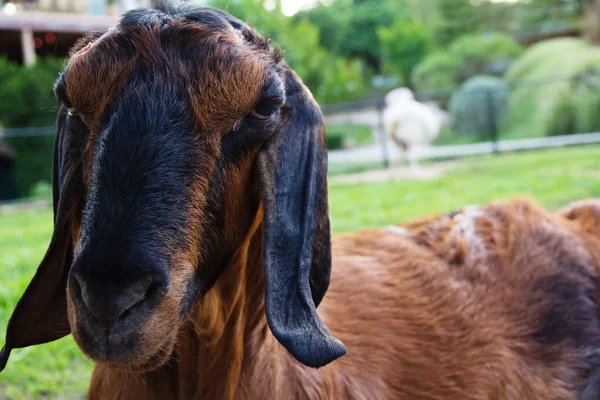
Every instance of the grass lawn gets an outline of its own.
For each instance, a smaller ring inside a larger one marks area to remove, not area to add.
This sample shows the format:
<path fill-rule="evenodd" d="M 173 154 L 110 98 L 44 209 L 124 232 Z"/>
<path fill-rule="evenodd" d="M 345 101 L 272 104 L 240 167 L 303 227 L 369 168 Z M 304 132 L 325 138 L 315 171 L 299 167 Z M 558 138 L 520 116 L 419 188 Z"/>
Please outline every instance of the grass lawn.
<path fill-rule="evenodd" d="M 370 226 L 384 226 L 418 217 L 459 208 L 467 204 L 482 203 L 524 195 L 533 197 L 552 210 L 570 201 L 600 196 L 600 145 L 573 148 L 470 158 L 442 179 L 427 181 L 411 181 L 363 185 L 330 187 L 330 205 L 334 233 L 343 233 Z M 62 399 L 81 398 L 87 386 L 92 365 L 83 357 L 70 337 L 56 342 L 27 349 L 14 351 L 6 369 L 0 376 L 0 399 L 20 399 L 43 398 Z M 43 209 L 0 215 L 0 337 L 3 337 L 9 315 L 43 255 L 51 234 L 51 210 Z"/>

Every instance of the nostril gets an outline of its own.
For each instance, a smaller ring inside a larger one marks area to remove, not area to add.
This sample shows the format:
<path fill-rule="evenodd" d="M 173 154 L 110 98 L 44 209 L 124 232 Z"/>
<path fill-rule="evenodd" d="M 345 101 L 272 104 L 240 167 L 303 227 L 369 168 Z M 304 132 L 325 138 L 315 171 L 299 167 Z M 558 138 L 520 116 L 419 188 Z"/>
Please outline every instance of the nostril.
<path fill-rule="evenodd" d="M 87 282 L 75 276 L 75 278 L 80 288 L 82 300 L 88 310 L 97 320 L 109 322 L 117 320 L 121 315 L 134 306 L 144 300 L 152 282 L 152 278 L 150 276 L 125 285 L 121 284 L 117 285 L 113 284 L 99 284 Z"/>

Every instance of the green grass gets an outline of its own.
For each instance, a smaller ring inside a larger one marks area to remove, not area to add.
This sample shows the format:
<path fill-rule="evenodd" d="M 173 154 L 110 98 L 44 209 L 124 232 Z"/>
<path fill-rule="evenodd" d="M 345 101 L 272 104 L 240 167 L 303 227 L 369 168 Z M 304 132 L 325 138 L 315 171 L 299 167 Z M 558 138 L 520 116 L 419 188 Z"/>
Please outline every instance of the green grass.
<path fill-rule="evenodd" d="M 0 399 L 28 399 L 37 398 L 70 399 L 81 398 L 87 387 L 92 366 L 91 362 L 83 357 L 70 336 L 52 343 L 23 349 L 14 350 L 5 371 L 0 374 Z M 26 287 L 45 251 L 52 232 L 52 213 L 50 209 L 43 209 L 0 215 L 0 338 L 2 343 L 6 328 L 6 324 L 18 299 Z"/>
<path fill-rule="evenodd" d="M 329 190 L 333 229 L 335 233 L 349 232 L 364 227 L 385 226 L 418 217 L 460 208 L 467 204 L 483 203 L 524 195 L 533 197 L 552 210 L 571 201 L 600 195 L 600 146 L 582 147 L 471 158 L 464 160 L 458 168 L 450 172 L 442 179 L 426 181 L 412 181 L 344 186 L 332 185 Z M 40 398 L 63 399 L 80 398 L 88 385 L 92 364 L 82 356 L 71 338 L 67 337 L 57 342 L 14 351 L 6 369 L 0 376 L 0 399 L 35 399 Z M 4 335 L 8 318 L 44 253 L 51 234 L 51 209 L 41 209 L 0 215 L 0 338 Z"/>
<path fill-rule="evenodd" d="M 509 199 L 518 196 L 530 196 L 552 210 L 571 201 L 600 195 L 600 145 L 582 147 L 476 157 L 464 160 L 460 167 L 450 172 L 443 178 L 434 180 L 379 183 L 367 185 L 331 186 L 329 192 L 333 231 L 337 233 L 350 232 L 365 226 L 383 226 L 437 213 L 456 209 L 468 204 L 480 204 L 495 200 Z"/>

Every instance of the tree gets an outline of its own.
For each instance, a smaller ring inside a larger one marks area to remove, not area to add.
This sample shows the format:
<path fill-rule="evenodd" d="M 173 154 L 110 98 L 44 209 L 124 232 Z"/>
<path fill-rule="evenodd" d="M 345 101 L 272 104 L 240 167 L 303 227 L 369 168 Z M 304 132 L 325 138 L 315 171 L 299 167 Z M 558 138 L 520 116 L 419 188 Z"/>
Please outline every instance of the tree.
<path fill-rule="evenodd" d="M 331 5 L 326 5 L 319 3 L 313 8 L 309 10 L 300 12 L 293 16 L 294 21 L 299 22 L 305 20 L 319 28 L 320 34 L 319 44 L 333 53 L 340 55 L 343 44 L 346 39 L 350 23 L 350 19 L 352 11 L 352 0 L 337 0 Z"/>
<path fill-rule="evenodd" d="M 452 42 L 457 38 L 462 35 L 480 30 L 481 17 L 478 13 L 479 9 L 472 4 L 470 0 L 436 0 L 438 5 L 440 14 L 440 23 L 435 32 L 435 40 L 439 45 L 444 46 Z"/>
<path fill-rule="evenodd" d="M 265 7 L 267 0 L 213 0 L 211 5 L 224 9 L 242 20 L 259 29 L 264 34 L 271 38 L 273 44 L 282 48 L 285 52 L 285 57 L 290 66 L 295 69 L 298 74 L 320 102 L 327 103 L 346 101 L 359 98 L 364 91 L 363 64 L 359 61 L 341 57 L 320 44 L 322 35 L 318 26 L 314 25 L 308 18 L 291 18 L 283 14 L 279 2 L 275 2 L 275 7 L 269 10 Z"/>
<path fill-rule="evenodd" d="M 377 33 L 381 45 L 384 70 L 386 66 L 391 72 L 398 72 L 405 83 L 410 86 L 412 73 L 414 69 L 432 49 L 434 44 L 432 32 L 423 25 L 419 23 L 412 23 L 399 20 L 393 25 L 388 28 L 384 27 L 380 28 Z"/>
<path fill-rule="evenodd" d="M 341 47 L 341 51 L 342 55 L 353 58 L 361 58 L 374 72 L 380 72 L 381 51 L 380 44 L 377 34 L 377 30 L 381 27 L 387 27 L 393 24 L 394 20 L 399 17 L 395 13 L 397 7 L 387 0 L 355 0 L 349 23 L 349 28 Z"/>

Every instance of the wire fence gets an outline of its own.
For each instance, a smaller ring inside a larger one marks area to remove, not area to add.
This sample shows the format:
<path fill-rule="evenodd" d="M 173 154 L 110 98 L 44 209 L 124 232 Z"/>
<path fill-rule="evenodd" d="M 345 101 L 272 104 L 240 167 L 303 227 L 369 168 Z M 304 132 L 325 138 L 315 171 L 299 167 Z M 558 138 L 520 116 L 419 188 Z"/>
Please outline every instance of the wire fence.
<path fill-rule="evenodd" d="M 600 143 L 600 69 L 589 69 L 576 74 L 558 74 L 529 79 L 489 82 L 426 93 L 415 93 L 416 101 L 433 107 L 450 121 L 439 133 L 433 144 L 420 148 L 419 159 L 436 159 L 564 146 Z M 388 167 L 391 162 L 404 160 L 407 154 L 385 133 L 384 121 L 385 97 L 338 104 L 322 106 L 327 126 L 330 170 L 342 172 L 351 171 L 353 165 L 367 165 L 371 168 Z M 35 127 L 31 128 L 0 128 L 0 202 L 26 198 L 32 199 L 48 198 L 50 194 L 51 170 L 54 127 Z M 343 140 L 331 141 L 337 134 Z"/>
<path fill-rule="evenodd" d="M 600 70 L 595 68 L 585 70 L 575 74 L 557 74 L 510 81 L 495 79 L 427 93 L 415 93 L 415 101 L 432 106 L 445 113 L 448 122 L 430 146 L 420 146 L 418 158 L 424 159 L 452 158 L 472 155 L 596 143 L 600 141 Z M 330 149 L 330 165 L 366 163 L 373 167 L 389 166 L 390 162 L 406 158 L 406 152 L 399 148 L 385 131 L 383 116 L 386 105 L 384 97 L 340 104 L 328 105 L 322 107 L 328 127 L 334 126 L 347 127 L 366 124 L 373 131 L 369 145 Z"/>

